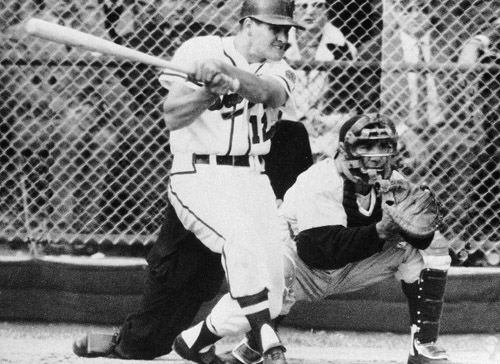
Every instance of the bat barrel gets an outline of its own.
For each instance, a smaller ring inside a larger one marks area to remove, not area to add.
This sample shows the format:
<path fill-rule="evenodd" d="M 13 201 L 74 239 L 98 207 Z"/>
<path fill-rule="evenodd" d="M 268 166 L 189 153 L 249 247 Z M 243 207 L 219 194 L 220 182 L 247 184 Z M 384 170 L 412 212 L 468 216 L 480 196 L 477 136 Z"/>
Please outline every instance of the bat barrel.
<path fill-rule="evenodd" d="M 170 70 L 186 74 L 190 74 L 192 70 L 175 65 L 168 61 L 112 42 L 96 36 L 67 27 L 42 20 L 41 19 L 31 18 L 26 22 L 25 29 L 28 34 L 59 43 L 73 46 L 128 60 L 147 64 L 161 68 Z"/>

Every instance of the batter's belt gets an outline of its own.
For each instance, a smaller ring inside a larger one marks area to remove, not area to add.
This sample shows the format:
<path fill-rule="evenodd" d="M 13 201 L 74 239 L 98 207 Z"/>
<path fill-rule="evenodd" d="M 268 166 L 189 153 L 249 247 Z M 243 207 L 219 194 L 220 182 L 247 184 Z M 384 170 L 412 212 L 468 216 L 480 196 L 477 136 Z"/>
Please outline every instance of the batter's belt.
<path fill-rule="evenodd" d="M 241 167 L 250 167 L 250 158 L 255 158 L 255 156 L 244 155 L 238 156 L 228 156 L 216 155 L 215 158 L 215 163 L 218 165 L 225 165 Z M 193 164 L 211 164 L 210 155 L 205 154 L 193 154 Z M 262 164 L 264 160 L 262 156 L 258 156 L 258 161 Z"/>

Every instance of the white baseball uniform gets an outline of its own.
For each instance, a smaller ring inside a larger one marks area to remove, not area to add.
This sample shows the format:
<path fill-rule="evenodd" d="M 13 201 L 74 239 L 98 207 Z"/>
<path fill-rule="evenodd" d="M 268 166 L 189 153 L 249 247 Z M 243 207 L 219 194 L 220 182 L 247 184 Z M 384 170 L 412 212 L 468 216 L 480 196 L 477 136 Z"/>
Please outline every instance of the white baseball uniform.
<path fill-rule="evenodd" d="M 253 104 L 237 95 L 227 95 L 222 98 L 223 105 L 221 109 L 207 110 L 189 126 L 170 132 L 170 146 L 174 156 L 168 191 L 170 201 L 185 227 L 196 235 L 200 241 L 213 251 L 222 254 L 222 263 L 226 272 L 230 293 L 224 296 L 213 309 L 209 318 L 218 335 L 226 336 L 250 329 L 244 314 L 249 314 L 233 299 L 253 295 L 267 289 L 269 310 L 273 318 L 280 313 L 284 286 L 282 257 L 283 249 L 280 236 L 278 213 L 273 192 L 268 178 L 264 173 L 262 156 L 269 152 L 273 125 L 281 118 L 284 113 L 294 115 L 294 105 L 290 95 L 294 87 L 295 75 L 285 61 L 251 64 L 234 48 L 233 37 L 204 36 L 190 39 L 179 48 L 172 60 L 174 64 L 187 65 L 195 59 L 216 58 L 257 75 L 273 76 L 282 84 L 289 96 L 286 104 L 278 108 L 267 107 L 261 104 Z M 176 82 L 176 76 L 172 74 L 160 76 L 160 83 Z M 194 89 L 200 86 L 188 81 L 177 78 L 177 82 L 182 82 Z"/>
<path fill-rule="evenodd" d="M 292 258 L 296 265 L 296 278 L 292 290 L 296 300 L 317 300 L 332 295 L 358 290 L 391 277 L 410 283 L 418 279 L 423 268 L 448 269 L 452 260 L 449 256 L 431 256 L 425 252 L 432 250 L 433 242 L 429 248 L 424 251 L 419 250 L 405 242 L 390 246 L 356 262 L 350 263 L 339 269 L 317 269 L 309 267 L 297 254 L 295 247 L 295 243 L 287 232 L 282 232 L 287 244 L 286 254 Z M 349 228 L 349 215 L 359 214 L 365 217 L 367 222 L 381 208 L 376 204 L 377 198 L 372 189 L 370 205 L 365 208 L 358 205 L 353 211 L 352 203 L 348 209 L 345 201 L 355 201 L 356 197 L 345 195 L 351 193 L 344 188 L 345 181 L 338 171 L 334 159 L 329 158 L 315 164 L 299 176 L 296 182 L 285 194 L 284 201 L 280 207 L 280 214 L 286 219 L 293 237 L 306 230 L 325 226 L 340 225 Z M 396 170 L 390 178 L 397 179 L 403 178 Z M 288 311 L 290 307 L 284 307 L 284 314 Z M 370 223 L 374 223 L 379 220 L 375 218 Z"/>

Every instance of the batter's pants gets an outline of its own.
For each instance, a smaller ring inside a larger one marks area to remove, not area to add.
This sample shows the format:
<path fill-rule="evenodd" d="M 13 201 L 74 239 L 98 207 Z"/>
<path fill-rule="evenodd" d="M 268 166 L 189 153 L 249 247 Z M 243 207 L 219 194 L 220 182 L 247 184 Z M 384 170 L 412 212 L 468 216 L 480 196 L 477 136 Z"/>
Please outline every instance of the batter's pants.
<path fill-rule="evenodd" d="M 142 301 L 140 308 L 126 318 L 120 330 L 116 352 L 125 358 L 149 360 L 169 353 L 175 337 L 190 326 L 202 304 L 216 297 L 225 278 L 220 255 L 212 252 L 207 248 L 190 232 L 185 229 L 179 220 L 173 208 L 168 204 L 165 214 L 165 219 L 158 237 L 147 259 L 148 269 Z M 295 181 L 298 175 L 312 165 L 312 156 L 307 131 L 301 122 L 281 120 L 272 141 L 271 151 L 266 157 L 266 169 L 277 197 L 282 199 L 285 192 Z"/>

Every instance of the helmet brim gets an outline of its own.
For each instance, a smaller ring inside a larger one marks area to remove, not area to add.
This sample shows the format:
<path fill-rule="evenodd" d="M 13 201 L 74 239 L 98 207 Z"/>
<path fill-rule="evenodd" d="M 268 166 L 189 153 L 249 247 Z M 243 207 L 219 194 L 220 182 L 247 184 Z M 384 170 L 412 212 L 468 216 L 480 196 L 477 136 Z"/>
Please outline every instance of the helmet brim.
<path fill-rule="evenodd" d="M 274 25 L 286 26 L 290 26 L 295 27 L 299 29 L 304 30 L 305 28 L 298 23 L 292 19 L 284 16 L 282 17 L 274 15 L 253 15 L 245 17 L 244 17 L 240 19 L 240 22 L 244 20 L 246 18 L 253 18 L 267 24 Z"/>

